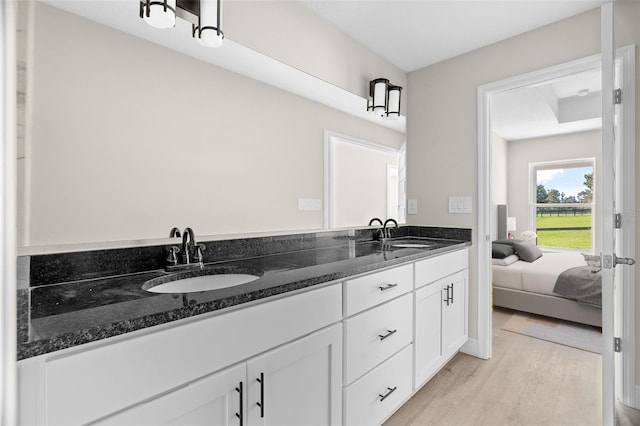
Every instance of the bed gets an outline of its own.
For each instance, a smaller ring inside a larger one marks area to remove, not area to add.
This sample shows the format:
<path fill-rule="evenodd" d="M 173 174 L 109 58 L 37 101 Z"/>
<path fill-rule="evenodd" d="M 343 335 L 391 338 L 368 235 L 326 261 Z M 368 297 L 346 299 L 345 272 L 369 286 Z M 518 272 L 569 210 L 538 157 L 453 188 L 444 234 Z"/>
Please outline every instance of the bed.
<path fill-rule="evenodd" d="M 598 284 L 599 268 L 589 266 L 582 254 L 571 252 L 541 252 L 537 249 L 535 258 L 522 259 L 515 248 L 513 254 L 505 253 L 496 254 L 496 244 L 504 244 L 505 240 L 493 243 L 494 251 L 492 264 L 493 280 L 493 305 L 570 321 L 601 327 L 601 309 L 598 305 L 602 287 L 597 287 L 599 294 L 594 298 L 592 294 L 582 297 L 583 288 L 563 292 L 574 284 L 572 276 L 579 273 L 593 277 L 593 282 Z M 594 289 L 593 283 L 587 287 Z M 563 295 L 558 294 L 554 289 L 563 293 Z M 528 250 L 529 246 L 522 246 Z"/>

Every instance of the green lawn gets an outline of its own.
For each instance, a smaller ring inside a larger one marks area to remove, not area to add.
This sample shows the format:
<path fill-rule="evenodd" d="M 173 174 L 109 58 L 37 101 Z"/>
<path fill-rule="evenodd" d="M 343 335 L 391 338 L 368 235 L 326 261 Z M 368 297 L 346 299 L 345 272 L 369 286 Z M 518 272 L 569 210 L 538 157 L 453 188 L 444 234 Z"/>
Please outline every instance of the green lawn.
<path fill-rule="evenodd" d="M 591 230 L 562 230 L 544 231 L 539 228 L 563 228 L 586 227 L 592 227 L 591 219 L 591 215 L 578 215 L 574 216 L 571 214 L 565 216 L 561 214 L 560 216 L 555 215 L 549 216 L 545 215 L 544 217 L 536 216 L 537 234 L 537 245 L 549 247 L 559 247 L 586 250 L 590 250 L 592 246 L 591 235 Z"/>

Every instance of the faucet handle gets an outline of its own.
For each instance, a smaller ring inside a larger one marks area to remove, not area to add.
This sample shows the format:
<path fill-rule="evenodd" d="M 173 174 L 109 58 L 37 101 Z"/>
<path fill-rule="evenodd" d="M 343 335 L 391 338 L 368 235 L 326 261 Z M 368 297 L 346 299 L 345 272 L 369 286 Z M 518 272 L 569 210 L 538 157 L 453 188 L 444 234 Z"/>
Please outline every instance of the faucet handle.
<path fill-rule="evenodd" d="M 173 266 L 177 265 L 178 261 L 177 254 L 180 250 L 178 246 L 173 246 L 169 248 L 169 252 L 166 258 L 166 262 L 167 261 L 169 265 Z"/>
<path fill-rule="evenodd" d="M 206 246 L 203 244 L 195 244 L 194 248 L 193 260 L 196 262 L 202 262 L 203 260 L 203 256 L 202 251 L 206 250 Z"/>

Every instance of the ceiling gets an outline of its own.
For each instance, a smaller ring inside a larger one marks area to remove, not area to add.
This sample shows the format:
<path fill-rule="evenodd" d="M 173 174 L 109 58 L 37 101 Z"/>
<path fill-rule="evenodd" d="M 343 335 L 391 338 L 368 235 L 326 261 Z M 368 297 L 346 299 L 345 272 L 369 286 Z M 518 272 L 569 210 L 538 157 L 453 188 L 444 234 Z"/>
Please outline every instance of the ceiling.
<path fill-rule="evenodd" d="M 581 13 L 600 6 L 612 0 L 299 0 L 318 15 L 407 73 L 424 67 Z"/>
<path fill-rule="evenodd" d="M 483 47 L 598 7 L 611 0 L 309 0 L 299 0 L 312 11 L 405 72 L 410 72 Z M 508 91 L 492 97 L 492 130 L 508 141 L 593 130 L 601 128 L 601 71 L 592 71 L 535 86 Z M 587 90 L 586 96 L 577 96 L 579 90 Z"/>
<path fill-rule="evenodd" d="M 492 130 L 507 141 L 513 141 L 562 134 L 566 134 L 587 131 L 601 128 L 602 95 L 601 88 L 602 71 L 598 69 L 569 76 L 537 85 L 515 89 L 493 95 L 491 99 L 491 122 Z"/>

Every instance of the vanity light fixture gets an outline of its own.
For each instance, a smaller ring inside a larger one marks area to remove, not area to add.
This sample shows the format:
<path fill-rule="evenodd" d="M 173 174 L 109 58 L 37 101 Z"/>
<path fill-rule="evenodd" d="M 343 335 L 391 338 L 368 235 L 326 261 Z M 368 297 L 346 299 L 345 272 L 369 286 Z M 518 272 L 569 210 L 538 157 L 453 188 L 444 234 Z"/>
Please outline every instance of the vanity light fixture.
<path fill-rule="evenodd" d="M 176 18 L 176 0 L 160 0 L 162 1 L 141 0 L 140 5 L 140 17 L 152 27 L 161 29 L 174 27 Z"/>
<path fill-rule="evenodd" d="M 378 78 L 370 81 L 369 99 L 367 103 L 367 109 L 370 113 L 378 115 L 384 118 L 393 119 L 400 117 L 400 104 L 402 87 L 390 83 L 388 79 L 382 78 Z"/>
<path fill-rule="evenodd" d="M 192 26 L 192 37 L 198 41 L 201 45 L 208 47 L 220 47 L 225 36 L 220 28 L 221 8 L 221 0 L 140 0 L 140 17 L 153 27 L 162 29 L 174 27 L 176 22 L 176 16 L 191 22 Z"/>
<path fill-rule="evenodd" d="M 221 0 L 198 0 L 198 25 L 193 24 L 192 31 L 192 36 L 198 40 L 201 45 L 208 47 L 221 47 L 224 35 L 220 29 L 220 5 Z"/>

